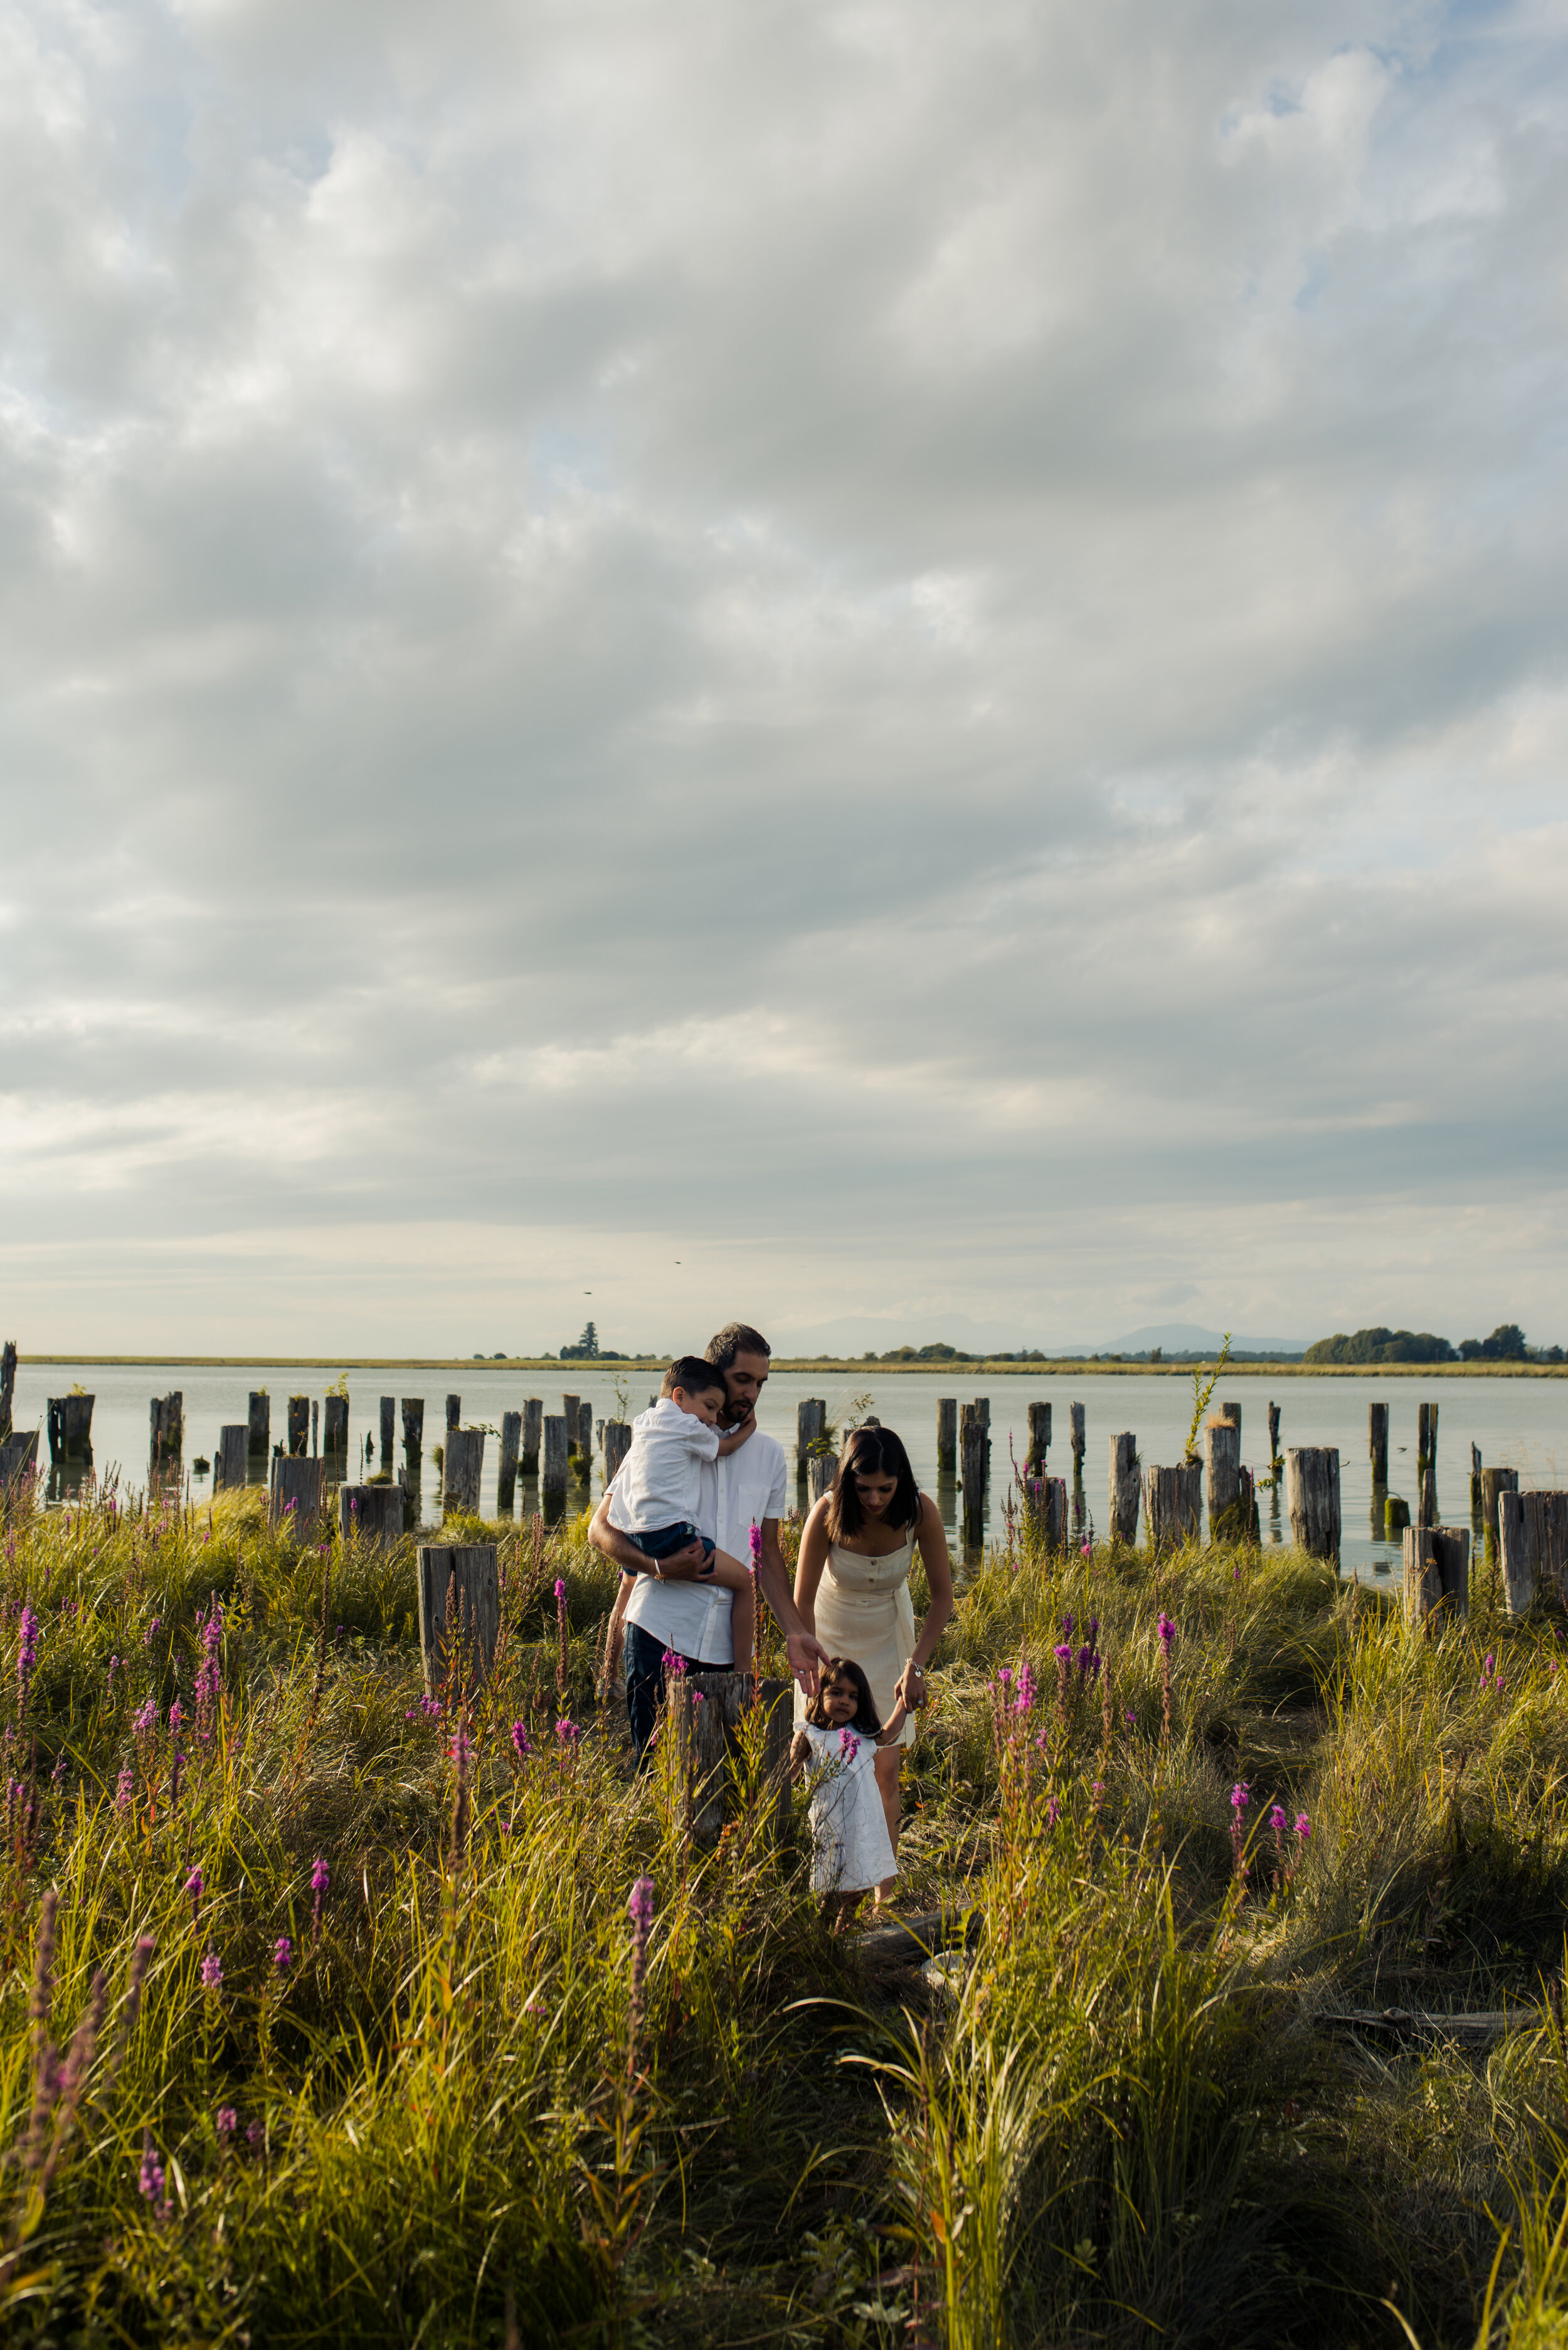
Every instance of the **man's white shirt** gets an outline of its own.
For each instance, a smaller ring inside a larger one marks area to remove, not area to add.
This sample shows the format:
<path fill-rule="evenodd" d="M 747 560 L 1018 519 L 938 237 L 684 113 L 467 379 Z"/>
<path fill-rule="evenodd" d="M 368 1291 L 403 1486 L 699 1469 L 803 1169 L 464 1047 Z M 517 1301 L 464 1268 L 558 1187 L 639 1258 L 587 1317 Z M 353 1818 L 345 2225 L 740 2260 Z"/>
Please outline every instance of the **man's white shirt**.
<path fill-rule="evenodd" d="M 788 1505 L 789 1482 L 786 1453 L 778 1440 L 756 1429 L 744 1444 L 722 1458 L 703 1465 L 696 1524 L 717 1547 L 746 1565 L 750 1560 L 750 1529 L 769 1518 L 782 1519 Z M 624 1620 L 636 1623 L 670 1650 L 718 1668 L 734 1661 L 730 1621 L 732 1596 L 724 1587 L 691 1581 L 664 1582 L 651 1573 L 638 1573 Z"/>

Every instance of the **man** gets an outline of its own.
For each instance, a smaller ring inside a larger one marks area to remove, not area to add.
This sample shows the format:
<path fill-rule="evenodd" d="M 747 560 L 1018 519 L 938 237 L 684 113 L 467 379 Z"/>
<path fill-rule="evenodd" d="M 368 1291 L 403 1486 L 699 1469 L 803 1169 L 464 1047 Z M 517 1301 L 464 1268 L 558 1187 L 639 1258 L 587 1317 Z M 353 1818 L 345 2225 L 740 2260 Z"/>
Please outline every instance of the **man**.
<path fill-rule="evenodd" d="M 771 1348 L 755 1328 L 733 1322 L 710 1340 L 705 1358 L 723 1375 L 727 1399 L 726 1435 L 741 1439 L 738 1446 L 704 1471 L 704 1534 L 731 1556 L 749 1560 L 751 1528 L 761 1528 L 758 1587 L 785 1636 L 790 1669 L 807 1695 L 815 1692 L 818 1669 L 829 1656 L 800 1620 L 780 1549 L 779 1526 L 788 1498 L 788 1468 L 784 1447 L 756 1426 L 755 1408 L 771 1369 Z M 625 1666 L 628 1717 L 639 1758 L 647 1747 L 664 1693 L 664 1654 L 679 1655 L 691 1670 L 722 1670 L 747 1663 L 733 1656 L 728 1593 L 700 1577 L 705 1553 L 699 1542 L 656 1563 L 609 1522 L 607 1494 L 599 1504 L 588 1531 L 591 1544 L 638 1578 L 625 1609 Z"/>

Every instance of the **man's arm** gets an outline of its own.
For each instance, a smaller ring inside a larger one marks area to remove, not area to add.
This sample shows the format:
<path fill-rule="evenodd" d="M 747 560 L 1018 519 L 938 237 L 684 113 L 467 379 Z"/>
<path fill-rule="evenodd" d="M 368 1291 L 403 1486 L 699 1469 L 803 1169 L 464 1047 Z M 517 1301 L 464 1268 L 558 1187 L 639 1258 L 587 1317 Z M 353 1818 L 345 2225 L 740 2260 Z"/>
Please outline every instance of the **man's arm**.
<path fill-rule="evenodd" d="M 649 1558 L 623 1532 L 609 1521 L 607 1493 L 601 1501 L 588 1527 L 588 1540 L 591 1545 L 622 1569 L 640 1574 L 655 1574 L 668 1581 L 695 1580 L 706 1559 L 701 1543 L 694 1543 L 659 1562 Z"/>

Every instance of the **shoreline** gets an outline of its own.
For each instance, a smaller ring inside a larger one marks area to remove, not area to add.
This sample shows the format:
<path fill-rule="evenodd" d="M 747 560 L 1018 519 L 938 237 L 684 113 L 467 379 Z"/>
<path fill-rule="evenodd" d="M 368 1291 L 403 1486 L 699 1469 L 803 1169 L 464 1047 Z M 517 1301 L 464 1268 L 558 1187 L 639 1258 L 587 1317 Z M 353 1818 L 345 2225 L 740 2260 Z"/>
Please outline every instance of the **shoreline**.
<path fill-rule="evenodd" d="M 670 1357 L 660 1356 L 613 1358 L 506 1357 L 320 1357 L 237 1354 L 223 1357 L 167 1351 L 151 1355 L 55 1352 L 17 1354 L 18 1366 L 75 1367 L 291 1368 L 345 1372 L 403 1369 L 453 1371 L 602 1372 L 662 1370 Z M 1095 1357 L 1048 1358 L 1026 1363 L 980 1357 L 947 1363 L 871 1362 L 852 1358 L 774 1356 L 773 1371 L 884 1378 L 981 1374 L 990 1377 L 1190 1377 L 1193 1371 L 1211 1368 L 1215 1357 L 1148 1363 Z M 1479 1360 L 1454 1364 L 1309 1364 L 1291 1359 L 1250 1360 L 1231 1358 L 1225 1368 L 1238 1377 L 1407 1378 L 1549 1378 L 1568 1377 L 1568 1366 Z"/>

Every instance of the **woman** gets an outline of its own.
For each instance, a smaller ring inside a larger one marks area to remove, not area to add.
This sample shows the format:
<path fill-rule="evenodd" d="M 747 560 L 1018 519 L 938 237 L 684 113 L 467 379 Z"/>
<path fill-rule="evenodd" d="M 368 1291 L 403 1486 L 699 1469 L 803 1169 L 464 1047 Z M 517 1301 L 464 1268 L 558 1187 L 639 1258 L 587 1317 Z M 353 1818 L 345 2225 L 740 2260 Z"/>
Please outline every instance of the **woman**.
<path fill-rule="evenodd" d="M 952 1577 L 947 1543 L 935 1502 L 918 1491 L 905 1448 L 895 1433 L 877 1425 L 857 1429 L 847 1439 L 831 1489 L 812 1509 L 802 1532 L 794 1589 L 795 1605 L 806 1627 L 836 1656 L 855 1659 L 867 1675 L 879 1718 L 888 1720 L 900 1704 L 914 1711 L 926 1701 L 925 1669 L 952 1613 Z M 913 1720 L 907 1722 L 897 1743 L 877 1750 L 875 1766 L 893 1850 L 897 1853 L 899 1820 L 899 1752 L 916 1734 Z M 918 1635 L 908 1585 L 917 1546 L 925 1567 L 931 1605 Z M 805 1702 L 797 1692 L 794 1714 L 798 1727 L 805 1720 Z M 878 1887 L 879 1895 L 891 1888 L 891 1877 Z"/>

